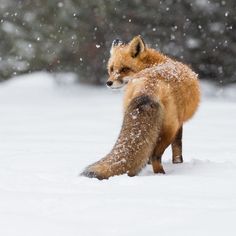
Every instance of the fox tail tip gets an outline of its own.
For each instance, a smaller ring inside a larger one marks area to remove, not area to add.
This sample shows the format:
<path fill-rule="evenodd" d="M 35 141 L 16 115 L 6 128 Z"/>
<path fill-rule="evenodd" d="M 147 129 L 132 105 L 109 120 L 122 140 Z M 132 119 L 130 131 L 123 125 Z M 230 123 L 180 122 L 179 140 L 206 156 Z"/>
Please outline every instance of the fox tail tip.
<path fill-rule="evenodd" d="M 90 178 L 96 178 L 100 180 L 106 179 L 108 179 L 101 176 L 97 173 L 96 172 L 91 170 L 88 168 L 86 168 L 81 174 L 80 172 L 80 176 L 82 176 Z"/>

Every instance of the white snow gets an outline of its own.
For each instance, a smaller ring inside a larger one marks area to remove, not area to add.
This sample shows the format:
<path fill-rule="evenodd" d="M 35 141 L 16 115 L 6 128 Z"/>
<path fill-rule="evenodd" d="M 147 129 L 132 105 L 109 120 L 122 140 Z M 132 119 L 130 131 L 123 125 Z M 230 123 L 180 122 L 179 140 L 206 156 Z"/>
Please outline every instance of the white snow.
<path fill-rule="evenodd" d="M 106 88 L 81 86 L 73 86 L 67 83 L 59 87 L 53 77 L 43 72 L 13 79 L 0 85 L 0 236 L 81 236 L 102 235 L 117 236 L 166 235 L 185 236 L 236 235 L 235 223 L 236 215 L 236 98 L 236 88 L 231 87 L 222 92 L 207 83 L 203 83 L 203 100 L 196 117 L 184 126 L 184 164 L 171 165 L 171 154 L 168 149 L 163 159 L 166 175 L 154 175 L 148 165 L 138 177 L 119 176 L 103 181 L 77 176 L 88 165 L 104 156 L 112 147 L 118 135 L 122 120 L 122 94 L 114 92 Z"/>

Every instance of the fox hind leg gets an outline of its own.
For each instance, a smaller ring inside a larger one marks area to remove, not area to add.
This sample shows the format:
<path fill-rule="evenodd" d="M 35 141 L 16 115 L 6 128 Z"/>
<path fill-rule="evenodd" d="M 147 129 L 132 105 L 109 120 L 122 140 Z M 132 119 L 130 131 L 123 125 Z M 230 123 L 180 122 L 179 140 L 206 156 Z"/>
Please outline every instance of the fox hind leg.
<path fill-rule="evenodd" d="M 183 162 L 182 151 L 182 140 L 183 126 L 181 126 L 176 135 L 171 145 L 172 147 L 172 162 L 175 164 L 181 163 Z"/>
<path fill-rule="evenodd" d="M 165 141 L 167 140 L 163 140 L 157 143 L 152 156 L 150 159 L 151 164 L 152 164 L 154 174 L 155 173 L 160 173 L 165 174 L 165 172 L 161 162 L 162 158 L 162 156 L 165 150 L 168 146 L 167 142 Z"/>
<path fill-rule="evenodd" d="M 161 160 L 162 156 L 152 156 L 151 161 L 151 162 L 153 168 L 153 172 L 156 173 L 160 173 L 165 174 L 164 168 L 163 167 L 161 163 Z"/>
<path fill-rule="evenodd" d="M 162 156 L 167 147 L 171 144 L 175 138 L 177 138 L 177 141 L 179 136 L 177 137 L 175 137 L 176 130 L 179 129 L 174 127 L 172 129 L 168 128 L 169 129 L 162 130 L 160 137 L 157 142 L 153 153 L 153 157 L 151 159 L 152 164 L 154 173 L 165 173 L 165 172 L 161 163 Z M 179 153 L 175 150 L 180 150 L 176 148 L 174 149 L 176 158 L 178 154 Z M 182 135 L 182 133 L 179 134 Z M 178 144 L 177 146 L 179 147 Z M 181 137 L 182 139 L 182 136 Z"/>

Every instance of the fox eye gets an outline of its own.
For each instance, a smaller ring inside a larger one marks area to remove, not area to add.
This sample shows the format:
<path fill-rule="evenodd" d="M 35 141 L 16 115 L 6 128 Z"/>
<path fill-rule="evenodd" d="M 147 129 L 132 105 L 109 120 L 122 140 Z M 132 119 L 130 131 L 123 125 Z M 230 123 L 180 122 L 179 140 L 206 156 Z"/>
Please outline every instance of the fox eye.
<path fill-rule="evenodd" d="M 114 70 L 113 66 L 110 67 L 110 72 L 112 73 Z"/>
<path fill-rule="evenodd" d="M 129 67 L 123 67 L 122 69 L 121 67 L 120 73 L 126 73 L 131 70 Z"/>

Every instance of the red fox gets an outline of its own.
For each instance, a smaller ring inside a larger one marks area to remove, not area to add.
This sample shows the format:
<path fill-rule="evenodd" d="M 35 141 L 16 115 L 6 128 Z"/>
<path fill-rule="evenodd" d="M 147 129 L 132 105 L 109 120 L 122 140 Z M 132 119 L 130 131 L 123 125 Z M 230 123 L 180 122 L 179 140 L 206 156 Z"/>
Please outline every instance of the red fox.
<path fill-rule="evenodd" d="M 100 179 L 107 179 L 112 176 L 126 173 L 130 176 L 137 175 L 142 168 L 150 161 L 152 165 L 154 173 L 165 173 L 161 161 L 162 155 L 167 147 L 171 144 L 172 150 L 172 163 L 183 163 L 182 152 L 182 141 L 183 123 L 192 117 L 197 110 L 200 100 L 200 93 L 198 77 L 190 68 L 182 63 L 168 57 L 151 48 L 147 47 L 141 36 L 135 36 L 127 45 L 118 40 L 113 41 L 110 53 L 110 58 L 108 62 L 108 68 L 109 78 L 106 85 L 111 88 L 120 88 L 125 86 L 124 105 L 124 115 L 123 124 L 118 139 L 110 153 L 105 157 L 99 161 L 87 167 L 82 174 L 88 177 L 94 177 Z"/>

